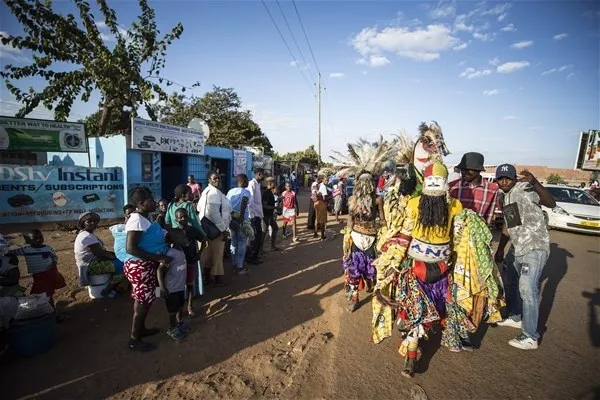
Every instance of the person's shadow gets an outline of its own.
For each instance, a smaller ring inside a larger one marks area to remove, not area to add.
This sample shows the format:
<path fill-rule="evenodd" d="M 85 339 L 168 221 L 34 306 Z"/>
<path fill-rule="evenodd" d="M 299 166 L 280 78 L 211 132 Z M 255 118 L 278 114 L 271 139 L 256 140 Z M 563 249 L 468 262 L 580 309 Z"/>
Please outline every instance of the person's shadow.
<path fill-rule="evenodd" d="M 600 322 L 598 319 L 595 309 L 598 306 L 600 306 L 600 288 L 596 288 L 593 293 L 584 291 L 581 295 L 589 300 L 588 305 L 589 320 L 588 324 L 588 328 L 590 339 L 592 346 L 596 347 L 600 347 Z M 600 386 L 598 394 L 600 399 Z"/>
<path fill-rule="evenodd" d="M 541 300 L 539 312 L 538 329 L 540 336 L 539 342 L 542 343 L 546 328 L 547 322 L 553 306 L 558 286 L 561 281 L 566 275 L 568 267 L 568 258 L 573 258 L 573 254 L 567 250 L 560 247 L 555 243 L 551 243 L 550 254 L 547 262 L 540 279 L 540 284 L 545 283 L 540 294 Z"/>

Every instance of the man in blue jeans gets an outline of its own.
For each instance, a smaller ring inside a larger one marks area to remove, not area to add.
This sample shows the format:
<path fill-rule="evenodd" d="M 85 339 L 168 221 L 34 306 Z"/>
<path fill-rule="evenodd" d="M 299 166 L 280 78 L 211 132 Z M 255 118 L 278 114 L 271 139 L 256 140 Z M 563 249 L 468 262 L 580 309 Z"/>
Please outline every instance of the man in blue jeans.
<path fill-rule="evenodd" d="M 518 277 L 518 293 L 516 293 L 516 285 L 508 285 L 507 292 L 507 300 L 509 304 L 509 318 L 497 324 L 501 326 L 507 326 L 521 329 L 521 333 L 509 341 L 509 345 L 519 349 L 528 350 L 537 349 L 539 336 L 537 329 L 539 312 L 539 281 L 544 267 L 549 256 L 550 244 L 548 230 L 540 204 L 553 209 L 556 205 L 552 196 L 529 171 L 525 170 L 520 173 L 521 178 L 517 179 L 516 168 L 512 165 L 504 164 L 497 167 L 496 176 L 499 187 L 504 193 L 502 202 L 504 218 L 504 228 L 496 254 L 495 259 L 499 263 L 504 261 L 504 251 L 507 243 L 511 239 L 514 252 L 514 261 L 513 266 Z"/>

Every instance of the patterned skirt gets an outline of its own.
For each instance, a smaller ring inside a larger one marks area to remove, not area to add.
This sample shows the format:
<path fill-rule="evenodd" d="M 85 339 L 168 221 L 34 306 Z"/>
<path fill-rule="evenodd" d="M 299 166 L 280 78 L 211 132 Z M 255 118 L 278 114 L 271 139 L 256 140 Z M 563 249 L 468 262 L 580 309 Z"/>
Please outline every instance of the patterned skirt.
<path fill-rule="evenodd" d="M 142 304 L 151 304 L 156 298 L 157 277 L 156 276 L 158 265 L 156 262 L 145 260 L 130 260 L 125 262 L 124 267 L 124 273 L 132 286 L 131 297 L 139 303 Z"/>

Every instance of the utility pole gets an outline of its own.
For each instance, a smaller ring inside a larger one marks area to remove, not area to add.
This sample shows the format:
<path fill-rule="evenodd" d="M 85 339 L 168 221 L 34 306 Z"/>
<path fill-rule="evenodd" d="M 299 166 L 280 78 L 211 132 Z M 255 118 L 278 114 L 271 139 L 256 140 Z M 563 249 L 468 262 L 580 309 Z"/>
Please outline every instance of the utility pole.
<path fill-rule="evenodd" d="M 322 161 L 321 160 L 321 90 L 322 92 L 321 85 L 321 75 L 319 71 L 318 75 L 317 86 L 317 95 L 318 117 L 318 143 L 317 141 L 318 146 L 317 150 L 319 158 L 319 161 Z M 320 162 L 319 163 L 319 167 L 320 166 Z"/>

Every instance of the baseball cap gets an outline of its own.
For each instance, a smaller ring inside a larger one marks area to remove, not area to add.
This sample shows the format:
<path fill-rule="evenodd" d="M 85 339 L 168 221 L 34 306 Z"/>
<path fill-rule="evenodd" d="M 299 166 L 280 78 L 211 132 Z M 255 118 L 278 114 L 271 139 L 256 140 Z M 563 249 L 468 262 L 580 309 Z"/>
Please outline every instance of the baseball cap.
<path fill-rule="evenodd" d="M 498 165 L 496 172 L 496 179 L 499 179 L 503 177 L 509 178 L 513 180 L 516 180 L 517 176 L 517 172 L 515 167 L 513 165 L 509 164 L 503 164 L 499 166 Z"/>

